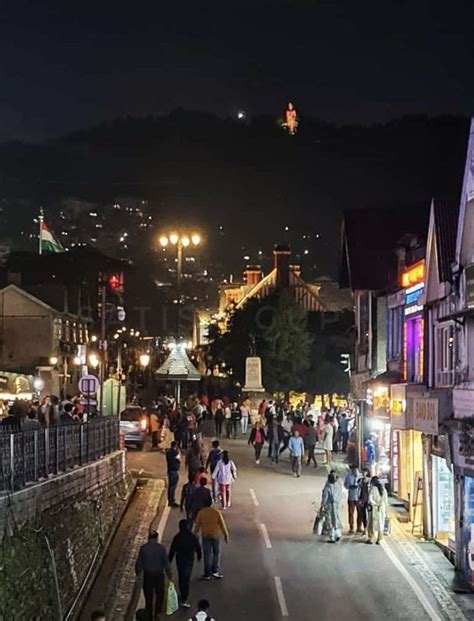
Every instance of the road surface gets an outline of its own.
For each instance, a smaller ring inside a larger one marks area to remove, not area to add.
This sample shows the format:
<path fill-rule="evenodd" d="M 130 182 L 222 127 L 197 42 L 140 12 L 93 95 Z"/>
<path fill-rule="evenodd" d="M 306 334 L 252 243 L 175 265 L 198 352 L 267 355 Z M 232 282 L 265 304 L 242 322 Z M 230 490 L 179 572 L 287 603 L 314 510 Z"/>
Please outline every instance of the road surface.
<path fill-rule="evenodd" d="M 233 487 L 232 507 L 224 514 L 231 536 L 230 544 L 222 544 L 222 571 L 225 579 L 201 582 L 202 567 L 196 564 L 192 580 L 190 601 L 194 606 L 199 598 L 206 597 L 211 603 L 211 611 L 218 621 L 268 620 L 310 621 L 319 620 L 360 621 L 406 619 L 419 621 L 444 619 L 425 584 L 421 583 L 398 558 L 396 542 L 390 537 L 384 546 L 366 545 L 360 536 L 346 536 L 337 544 L 326 543 L 324 538 L 312 535 L 312 527 L 315 511 L 312 502 L 319 502 L 327 473 L 324 467 L 304 467 L 302 477 L 298 479 L 292 477 L 287 452 L 279 465 L 271 466 L 264 450 L 259 467 L 253 462 L 253 450 L 241 439 L 222 442 L 238 467 L 238 478 Z M 129 451 L 129 466 L 159 476 L 164 472 L 164 458 L 161 453 L 132 451 Z M 182 516 L 177 508 L 170 512 L 163 535 L 163 543 L 168 547 Z M 172 617 L 177 620 L 189 619 L 191 614 L 180 611 Z"/>

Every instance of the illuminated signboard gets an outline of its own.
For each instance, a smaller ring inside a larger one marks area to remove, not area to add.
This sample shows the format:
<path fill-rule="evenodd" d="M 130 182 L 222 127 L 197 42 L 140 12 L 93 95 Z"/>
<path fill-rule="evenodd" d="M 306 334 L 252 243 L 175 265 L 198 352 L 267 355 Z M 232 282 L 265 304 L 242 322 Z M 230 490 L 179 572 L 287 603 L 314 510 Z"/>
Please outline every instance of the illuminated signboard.
<path fill-rule="evenodd" d="M 424 259 L 414 264 L 404 271 L 401 276 L 401 283 L 403 288 L 408 288 L 418 284 L 424 282 L 425 274 L 425 261 Z"/>

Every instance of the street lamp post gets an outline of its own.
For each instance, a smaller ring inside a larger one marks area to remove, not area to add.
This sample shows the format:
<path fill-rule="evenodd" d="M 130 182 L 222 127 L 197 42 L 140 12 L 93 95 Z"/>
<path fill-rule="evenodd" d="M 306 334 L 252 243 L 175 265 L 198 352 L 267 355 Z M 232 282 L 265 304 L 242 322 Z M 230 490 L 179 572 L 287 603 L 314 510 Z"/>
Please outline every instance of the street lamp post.
<path fill-rule="evenodd" d="M 183 249 L 191 245 L 191 244 L 196 247 L 201 243 L 201 237 L 197 232 L 190 235 L 185 233 L 178 233 L 174 232 L 168 235 L 161 235 L 159 239 L 161 245 L 164 249 L 170 244 L 176 247 L 177 253 L 177 307 L 176 328 L 177 336 L 178 340 L 180 337 L 181 323 L 180 325 L 181 305 L 182 301 L 181 290 L 183 263 Z"/>

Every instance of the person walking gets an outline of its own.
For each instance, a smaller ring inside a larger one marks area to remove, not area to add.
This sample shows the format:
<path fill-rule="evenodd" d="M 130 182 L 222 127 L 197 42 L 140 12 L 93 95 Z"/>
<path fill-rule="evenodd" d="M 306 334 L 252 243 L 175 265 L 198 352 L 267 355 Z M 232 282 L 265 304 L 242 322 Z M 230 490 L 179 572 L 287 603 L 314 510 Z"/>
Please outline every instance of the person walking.
<path fill-rule="evenodd" d="M 191 445 L 187 450 L 185 460 L 185 464 L 188 469 L 188 476 L 194 476 L 200 467 L 204 465 L 202 453 L 201 448 L 198 441 L 194 440 Z"/>
<path fill-rule="evenodd" d="M 374 539 L 376 538 L 375 544 L 379 544 L 383 540 L 383 536 L 388 502 L 388 495 L 384 485 L 380 482 L 379 477 L 375 476 L 371 478 L 369 493 L 369 512 L 368 535 L 367 543 L 372 544 L 374 543 Z"/>
<path fill-rule="evenodd" d="M 159 443 L 159 435 L 160 427 L 158 415 L 155 411 L 151 411 L 150 416 L 150 429 L 152 437 L 152 450 L 157 450 Z"/>
<path fill-rule="evenodd" d="M 216 468 L 218 462 L 222 457 L 222 451 L 218 440 L 214 440 L 212 443 L 212 448 L 208 455 L 206 462 L 206 470 L 210 469 L 209 470 L 211 474 L 212 486 L 212 493 L 213 501 L 216 502 L 218 498 L 218 485 L 216 481 L 212 476 L 212 474 Z"/>
<path fill-rule="evenodd" d="M 370 470 L 364 469 L 362 478 L 358 481 L 359 489 L 359 494 L 357 508 L 357 532 L 365 535 L 367 531 L 368 521 L 368 508 L 369 498 L 370 476 Z"/>
<path fill-rule="evenodd" d="M 222 425 L 224 418 L 223 404 L 224 403 L 220 402 L 219 407 L 216 409 L 214 417 L 215 424 L 215 428 L 216 436 L 219 437 L 222 435 Z"/>
<path fill-rule="evenodd" d="M 179 449 L 176 441 L 172 441 L 170 447 L 166 452 L 166 456 L 168 480 L 168 506 L 173 507 L 178 507 L 178 505 L 175 498 L 176 490 L 179 480 L 181 457 Z"/>
<path fill-rule="evenodd" d="M 223 511 L 231 507 L 231 485 L 236 479 L 237 470 L 234 462 L 230 460 L 228 451 L 223 451 L 222 458 L 218 463 L 212 475 L 218 484 L 220 493 Z"/>
<path fill-rule="evenodd" d="M 282 422 L 282 426 L 284 434 L 282 447 L 280 449 L 280 456 L 288 447 L 289 439 L 290 439 L 292 432 L 293 425 L 292 410 L 290 410 L 285 415 Z"/>
<path fill-rule="evenodd" d="M 263 446 L 266 440 L 266 436 L 261 422 L 256 422 L 250 434 L 248 442 L 249 445 L 253 445 L 255 453 L 255 461 L 257 465 L 260 463 L 260 457 Z"/>
<path fill-rule="evenodd" d="M 249 420 L 250 416 L 250 408 L 248 404 L 248 402 L 244 402 L 241 406 L 240 408 L 241 416 L 241 425 L 242 435 L 247 435 L 248 425 Z"/>
<path fill-rule="evenodd" d="M 207 487 L 207 481 L 206 477 L 201 477 L 198 485 L 196 485 L 192 490 L 189 498 L 187 507 L 191 523 L 195 522 L 197 515 L 201 509 L 205 507 L 210 499 L 212 500 L 212 496 L 210 491 Z"/>
<path fill-rule="evenodd" d="M 274 418 L 273 418 L 269 424 L 267 432 L 267 437 L 270 447 L 270 455 L 272 463 L 278 463 L 279 459 L 279 449 L 284 437 L 284 431 L 280 423 Z"/>
<path fill-rule="evenodd" d="M 237 431 L 240 425 L 241 417 L 241 413 L 237 403 L 235 401 L 231 406 L 231 411 L 232 431 L 232 435 L 235 440 L 237 437 Z"/>
<path fill-rule="evenodd" d="M 341 511 L 342 493 L 342 488 L 334 471 L 331 471 L 322 492 L 322 509 L 326 518 L 326 522 L 329 533 L 328 543 L 334 543 L 339 541 L 341 537 L 342 525 Z"/>
<path fill-rule="evenodd" d="M 304 454 L 304 444 L 303 440 L 300 436 L 298 430 L 295 430 L 290 438 L 288 446 L 290 452 L 290 456 L 292 468 L 295 477 L 299 478 L 301 475 L 301 467 L 302 461 Z"/>
<path fill-rule="evenodd" d="M 143 575 L 143 591 L 145 599 L 145 607 L 147 618 L 150 621 L 156 618 L 161 613 L 163 606 L 165 591 L 165 573 L 171 581 L 172 574 L 168 557 L 165 548 L 158 541 L 158 532 L 154 530 L 149 533 L 148 542 L 141 546 L 135 565 L 135 571 L 137 576 Z"/>
<path fill-rule="evenodd" d="M 342 444 L 341 449 L 343 453 L 346 453 L 349 436 L 349 424 L 350 420 L 345 412 L 343 412 L 340 419 L 340 432 L 341 440 Z"/>
<path fill-rule="evenodd" d="M 329 416 L 327 416 L 325 424 L 323 428 L 323 447 L 325 454 L 326 460 L 325 464 L 330 465 L 332 460 L 332 456 L 334 437 L 334 426 L 331 424 Z"/>
<path fill-rule="evenodd" d="M 232 435 L 232 414 L 231 409 L 229 405 L 224 406 L 224 423 L 225 429 L 226 439 L 230 439 Z"/>
<path fill-rule="evenodd" d="M 208 613 L 210 606 L 209 602 L 205 599 L 201 599 L 198 603 L 196 615 L 188 621 L 216 621 L 215 619 L 210 617 Z"/>
<path fill-rule="evenodd" d="M 190 531 L 187 519 L 182 519 L 179 523 L 179 531 L 173 539 L 169 553 L 169 562 L 172 563 L 175 556 L 178 573 L 179 590 L 181 603 L 182 608 L 190 608 L 188 601 L 190 588 L 190 583 L 194 562 L 195 555 L 200 562 L 202 556 L 201 547 L 198 538 Z"/>
<path fill-rule="evenodd" d="M 203 580 L 210 580 L 212 575 L 217 579 L 224 578 L 220 570 L 220 537 L 223 536 L 227 544 L 229 540 L 229 533 L 222 514 L 218 509 L 212 507 L 212 499 L 210 499 L 207 507 L 203 508 L 198 514 L 194 530 L 195 534 L 198 535 L 200 531 L 202 535 L 202 546 L 204 558 L 204 573 L 202 577 Z"/>
<path fill-rule="evenodd" d="M 348 512 L 349 534 L 354 534 L 354 519 L 357 509 L 360 491 L 359 484 L 359 473 L 356 465 L 352 465 L 350 469 L 350 473 L 346 475 L 344 482 L 344 486 L 348 492 Z M 357 529 L 360 530 L 359 518 L 357 512 Z"/>
<path fill-rule="evenodd" d="M 315 427 L 314 421 L 310 419 L 308 432 L 304 439 L 305 448 L 307 449 L 308 453 L 306 464 L 308 467 L 312 460 L 314 464 L 314 468 L 318 467 L 315 455 L 315 449 L 317 442 L 317 433 Z"/>

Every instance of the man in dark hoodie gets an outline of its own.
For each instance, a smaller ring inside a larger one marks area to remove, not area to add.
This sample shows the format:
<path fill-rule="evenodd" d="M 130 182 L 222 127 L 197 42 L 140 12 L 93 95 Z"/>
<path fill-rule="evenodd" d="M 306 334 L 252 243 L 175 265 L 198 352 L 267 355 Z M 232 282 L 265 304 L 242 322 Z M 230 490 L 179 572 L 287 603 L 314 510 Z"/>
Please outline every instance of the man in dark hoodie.
<path fill-rule="evenodd" d="M 188 521 L 183 519 L 179 523 L 179 533 L 175 535 L 170 548 L 169 555 L 169 560 L 171 564 L 176 555 L 176 563 L 178 571 L 181 606 L 189 609 L 190 605 L 188 602 L 190 581 L 194 562 L 194 555 L 200 562 L 202 556 L 200 543 L 197 537 L 189 530 Z"/>

